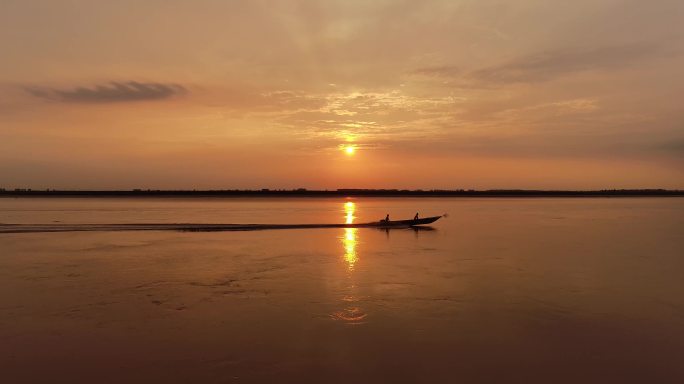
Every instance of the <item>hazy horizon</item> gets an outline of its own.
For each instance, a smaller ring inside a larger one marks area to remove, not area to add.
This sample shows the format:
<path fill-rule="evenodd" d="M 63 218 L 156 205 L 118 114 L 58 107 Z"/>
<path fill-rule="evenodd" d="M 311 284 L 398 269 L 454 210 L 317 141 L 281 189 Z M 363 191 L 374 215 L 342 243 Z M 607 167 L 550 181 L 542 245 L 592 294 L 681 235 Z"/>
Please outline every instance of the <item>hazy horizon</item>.
<path fill-rule="evenodd" d="M 494 1 L 212 1 L 178 2 L 5 0 L 0 5 L 0 187 L 44 189 L 241 189 L 280 188 L 336 189 L 341 188 L 456 189 L 684 189 L 684 113 L 682 109 L 684 54 L 684 2 L 621 0 L 557 2 L 526 0 L 513 3 Z"/>

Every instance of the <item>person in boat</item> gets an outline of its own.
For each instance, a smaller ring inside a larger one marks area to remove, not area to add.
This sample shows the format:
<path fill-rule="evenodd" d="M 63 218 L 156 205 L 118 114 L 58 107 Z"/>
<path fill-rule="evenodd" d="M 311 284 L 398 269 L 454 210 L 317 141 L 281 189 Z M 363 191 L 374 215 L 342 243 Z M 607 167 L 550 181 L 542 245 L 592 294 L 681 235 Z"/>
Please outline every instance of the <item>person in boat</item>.
<path fill-rule="evenodd" d="M 388 222 L 390 221 L 389 214 L 387 214 L 385 220 L 383 221 Z"/>
<path fill-rule="evenodd" d="M 419 216 L 418 211 L 415 215 L 413 220 L 418 220 L 419 218 Z"/>

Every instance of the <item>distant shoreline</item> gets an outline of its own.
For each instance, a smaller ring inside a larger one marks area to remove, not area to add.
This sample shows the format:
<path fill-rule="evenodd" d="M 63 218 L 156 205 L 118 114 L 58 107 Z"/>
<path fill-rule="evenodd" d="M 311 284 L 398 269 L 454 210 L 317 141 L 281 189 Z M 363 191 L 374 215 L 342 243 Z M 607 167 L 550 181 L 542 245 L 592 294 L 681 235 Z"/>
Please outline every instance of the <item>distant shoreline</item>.
<path fill-rule="evenodd" d="M 388 189 L 358 189 L 312 190 L 303 189 L 287 190 L 272 190 L 268 189 L 258 190 L 149 190 L 145 189 L 123 190 L 54 190 L 15 189 L 11 190 L 0 190 L 0 198 L 5 197 L 258 197 L 424 197 L 679 197 L 684 196 L 684 190 L 646 189 L 594 190 L 585 191 L 579 190 L 410 190 Z"/>

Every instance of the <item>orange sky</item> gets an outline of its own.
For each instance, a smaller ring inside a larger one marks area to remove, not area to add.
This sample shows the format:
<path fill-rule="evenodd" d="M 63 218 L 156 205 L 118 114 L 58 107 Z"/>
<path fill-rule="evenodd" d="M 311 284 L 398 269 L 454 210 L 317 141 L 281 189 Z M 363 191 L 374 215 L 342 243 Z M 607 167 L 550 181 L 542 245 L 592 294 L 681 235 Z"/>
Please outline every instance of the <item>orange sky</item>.
<path fill-rule="evenodd" d="M 547 188 L 570 189 L 615 188 L 684 188 L 684 52 L 684 1 L 595 0 L 445 1 L 66 1 L 3 0 L 0 11 L 0 187 L 87 189 L 172 188 Z M 344 148 L 354 146 L 351 156 Z"/>

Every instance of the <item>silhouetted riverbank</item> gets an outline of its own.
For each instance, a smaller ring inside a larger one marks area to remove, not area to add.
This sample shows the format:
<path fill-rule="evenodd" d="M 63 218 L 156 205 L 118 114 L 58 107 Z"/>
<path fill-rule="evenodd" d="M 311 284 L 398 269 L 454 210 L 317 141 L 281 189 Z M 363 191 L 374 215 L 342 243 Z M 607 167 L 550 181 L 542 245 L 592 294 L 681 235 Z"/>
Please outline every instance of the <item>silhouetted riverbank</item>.
<path fill-rule="evenodd" d="M 506 190 L 502 189 L 490 190 L 442 190 L 438 189 L 428 190 L 384 189 L 348 189 L 326 190 L 309 190 L 301 189 L 283 190 L 266 189 L 258 190 L 162 190 L 144 189 L 122 190 L 62 190 L 48 189 L 44 190 L 24 189 L 0 190 L 0 197 L 29 197 L 33 196 L 46 197 L 149 197 L 183 197 L 187 196 L 202 197 L 375 197 L 520 197 L 637 197 L 641 196 L 652 197 L 684 196 L 684 190 L 646 189 L 586 190 Z"/>

